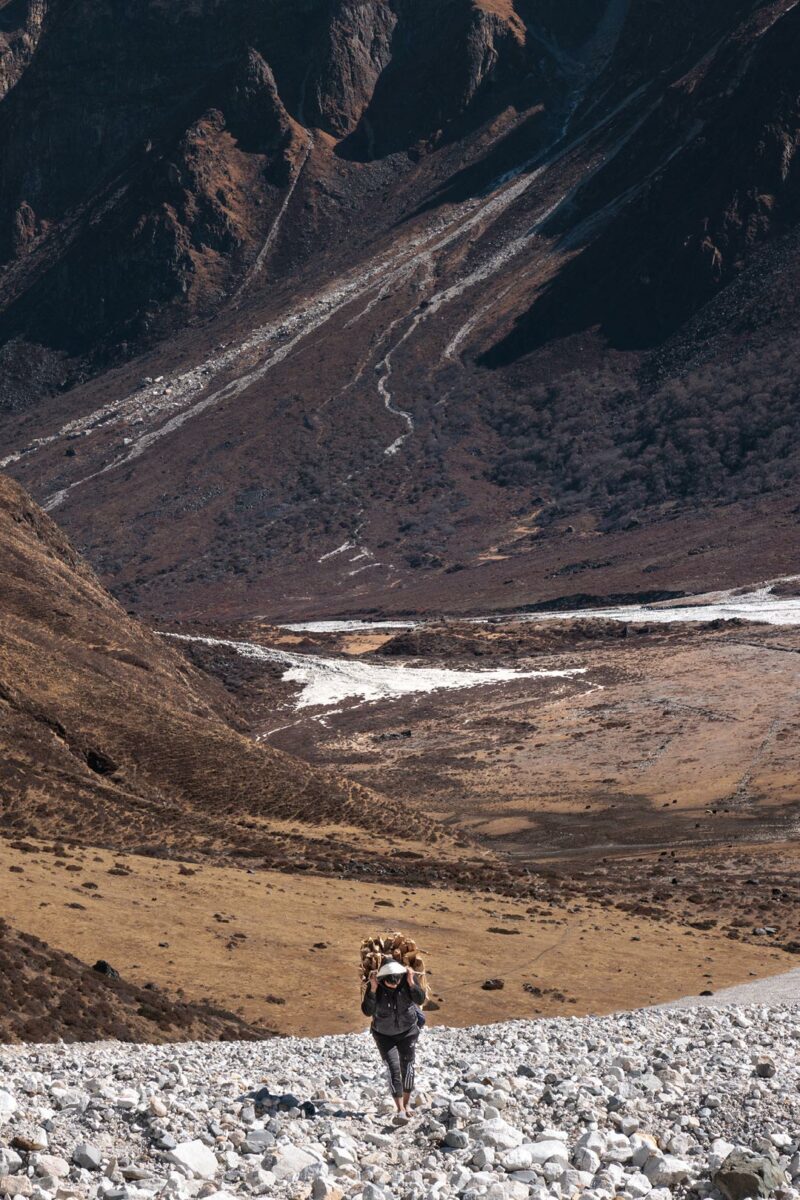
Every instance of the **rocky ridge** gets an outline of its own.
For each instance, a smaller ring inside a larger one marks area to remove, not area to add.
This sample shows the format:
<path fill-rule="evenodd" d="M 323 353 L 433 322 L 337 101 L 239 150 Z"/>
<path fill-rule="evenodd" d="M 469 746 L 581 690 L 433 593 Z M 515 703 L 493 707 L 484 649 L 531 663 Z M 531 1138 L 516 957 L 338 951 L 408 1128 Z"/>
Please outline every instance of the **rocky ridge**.
<path fill-rule="evenodd" d="M 375 1049 L 368 1034 L 305 1040 L 291 1038 L 257 1045 L 196 1043 L 160 1048 L 112 1045 L 5 1048 L 0 1054 L 4 1073 L 0 1099 L 0 1194 L 35 1198 L 86 1196 L 106 1200 L 141 1200 L 265 1195 L 318 1200 L 438 1200 L 458 1196 L 468 1200 L 611 1200 L 671 1200 L 672 1196 L 732 1200 L 771 1194 L 794 1200 L 800 1191 L 800 1008 L 755 1006 L 683 1011 L 646 1010 L 597 1019 L 516 1022 L 486 1027 L 424 1031 L 419 1050 L 419 1107 L 407 1126 L 393 1124 Z"/>

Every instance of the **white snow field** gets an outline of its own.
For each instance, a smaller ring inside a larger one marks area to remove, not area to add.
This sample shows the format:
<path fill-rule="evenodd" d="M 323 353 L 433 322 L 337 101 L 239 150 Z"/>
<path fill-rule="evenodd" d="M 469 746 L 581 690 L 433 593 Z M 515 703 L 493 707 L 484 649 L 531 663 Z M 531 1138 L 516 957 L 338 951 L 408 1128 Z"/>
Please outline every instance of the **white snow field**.
<path fill-rule="evenodd" d="M 334 632 L 358 632 L 376 630 L 407 629 L 417 627 L 421 622 L 411 620 L 405 621 L 364 621 L 357 619 L 349 620 L 326 620 L 286 624 L 278 626 L 286 631 L 319 633 Z"/>
<path fill-rule="evenodd" d="M 245 657 L 279 664 L 284 667 L 283 680 L 301 685 L 302 689 L 294 704 L 298 708 L 317 707 L 332 708 L 351 697 L 366 702 L 396 699 L 407 695 L 504 683 L 525 679 L 563 679 L 585 674 L 584 668 L 557 670 L 519 670 L 509 669 L 465 670 L 409 667 L 401 664 L 384 665 L 358 659 L 330 658 L 296 653 L 265 647 L 256 643 L 177 634 L 165 634 L 170 638 L 228 648 Z"/>
<path fill-rule="evenodd" d="M 782 597 L 774 594 L 771 590 L 777 580 L 749 591 L 726 591 L 701 595 L 684 602 L 668 602 L 661 604 L 620 606 L 616 607 L 530 614 L 520 619 L 531 620 L 559 620 L 591 617 L 633 623 L 670 623 L 740 619 L 774 625 L 800 625 L 800 597 Z"/>
<path fill-rule="evenodd" d="M 748 590 L 727 590 L 696 595 L 681 602 L 673 601 L 654 604 L 632 605 L 527 613 L 498 613 L 463 619 L 476 624 L 497 620 L 524 622 L 552 620 L 601 619 L 630 623 L 666 623 L 703 622 L 738 619 L 776 625 L 792 626 L 800 624 L 800 596 L 776 596 L 772 589 L 779 583 L 799 581 L 800 576 L 789 576 L 778 580 L 773 580 Z M 349 632 L 389 629 L 413 628 L 429 623 L 424 621 L 360 621 L 355 619 L 290 623 L 280 627 L 294 632 Z"/>
<path fill-rule="evenodd" d="M 417 1054 L 418 1108 L 406 1126 L 395 1126 L 377 1051 L 368 1033 L 312 1039 L 282 1038 L 260 1043 L 198 1043 L 157 1047 L 118 1044 L 10 1046 L 0 1049 L 0 1194 L 44 1200 L 226 1200 L 230 1197 L 270 1196 L 283 1200 L 473 1200 L 738 1200 L 750 1194 L 797 1200 L 800 1193 L 800 1004 L 637 1011 L 602 1018 L 525 1020 L 461 1029 L 430 1026 L 421 1033 Z M 34 1149 L 11 1149 L 11 1138 L 25 1138 Z"/>

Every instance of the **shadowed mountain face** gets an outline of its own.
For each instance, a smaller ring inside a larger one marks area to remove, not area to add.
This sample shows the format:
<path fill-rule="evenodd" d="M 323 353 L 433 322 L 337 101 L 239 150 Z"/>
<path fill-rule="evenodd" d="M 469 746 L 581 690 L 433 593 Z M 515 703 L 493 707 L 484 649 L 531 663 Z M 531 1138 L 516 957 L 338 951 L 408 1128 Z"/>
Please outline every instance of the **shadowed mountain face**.
<path fill-rule="evenodd" d="M 49 838 L 168 857 L 249 859 L 288 869 L 301 865 L 345 870 L 353 845 L 377 828 L 401 841 L 408 836 L 409 814 L 385 809 L 374 793 L 266 747 L 259 746 L 234 727 L 237 721 L 223 694 L 160 638 L 126 616 L 48 517 L 13 482 L 0 478 L 0 550 L 4 567 L 0 587 L 0 830 L 5 836 Z M 433 824 L 421 816 L 413 820 L 415 838 L 438 836 Z"/>
<path fill-rule="evenodd" d="M 782 573 L 795 536 L 800 465 L 792 432 L 798 362 L 797 265 L 800 5 L 794 0 L 614 0 L 563 5 L 546 0 L 190 0 L 175 3 L 12 0 L 0 13 L 0 461 L 62 520 L 120 599 L 142 611 L 226 615 L 509 606 L 570 592 L 601 594 L 704 587 Z"/>

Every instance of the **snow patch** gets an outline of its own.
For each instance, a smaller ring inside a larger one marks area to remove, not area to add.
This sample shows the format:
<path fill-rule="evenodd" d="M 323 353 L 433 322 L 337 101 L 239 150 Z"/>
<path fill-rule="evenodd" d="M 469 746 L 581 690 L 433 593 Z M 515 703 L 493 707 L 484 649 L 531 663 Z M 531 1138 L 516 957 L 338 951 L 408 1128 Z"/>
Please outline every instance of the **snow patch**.
<path fill-rule="evenodd" d="M 318 707 L 329 708 L 338 706 L 342 701 L 353 698 L 366 702 L 393 700 L 408 695 L 505 683 L 523 679 L 572 678 L 586 673 L 584 668 L 553 670 L 518 670 L 507 668 L 480 670 L 458 670 L 446 668 L 416 668 L 402 664 L 382 665 L 360 659 L 326 658 L 275 649 L 248 642 L 169 633 L 162 635 L 172 639 L 226 647 L 247 658 L 277 663 L 284 667 L 283 680 L 300 685 L 302 691 L 294 703 L 297 708 Z"/>
<path fill-rule="evenodd" d="M 704 622 L 739 619 L 773 625 L 793 626 L 800 624 L 800 597 L 782 597 L 772 594 L 776 580 L 750 591 L 738 595 L 733 590 L 696 596 L 690 603 L 669 602 L 659 605 L 640 605 L 529 614 L 518 619 L 530 621 L 537 620 L 570 620 L 578 618 L 592 618 L 634 623 L 657 623 Z M 800 577 L 788 577 L 787 583 Z"/>
<path fill-rule="evenodd" d="M 800 576 L 785 576 L 740 592 L 732 589 L 695 595 L 682 602 L 670 601 L 647 605 L 633 605 L 524 613 L 494 613 L 481 616 L 460 618 L 467 623 L 479 625 L 498 620 L 523 623 L 546 621 L 586 619 L 611 620 L 627 623 L 662 623 L 707 622 L 738 619 L 779 626 L 800 626 L 800 597 L 783 597 L 775 595 L 772 589 L 779 583 L 800 582 Z M 369 622 L 344 619 L 287 624 L 279 627 L 294 632 L 333 633 L 417 628 L 429 623 L 424 621 L 381 621 Z"/>
<path fill-rule="evenodd" d="M 355 543 L 348 541 L 346 541 L 333 550 L 321 556 L 317 561 L 321 563 L 347 551 L 355 548 Z"/>
<path fill-rule="evenodd" d="M 283 624 L 277 627 L 292 632 L 328 633 L 349 632 L 358 632 L 376 630 L 403 629 L 415 628 L 421 623 L 417 621 L 365 621 L 354 619 L 326 620 Z"/>

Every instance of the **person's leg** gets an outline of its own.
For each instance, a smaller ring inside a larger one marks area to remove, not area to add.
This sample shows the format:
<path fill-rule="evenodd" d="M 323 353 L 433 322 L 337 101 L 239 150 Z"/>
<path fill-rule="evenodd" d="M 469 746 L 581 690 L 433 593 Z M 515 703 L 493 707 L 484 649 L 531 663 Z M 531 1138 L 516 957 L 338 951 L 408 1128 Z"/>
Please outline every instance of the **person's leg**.
<path fill-rule="evenodd" d="M 403 1090 L 403 1078 L 400 1054 L 396 1038 L 378 1033 L 372 1033 L 382 1059 L 388 1070 L 391 1092 L 396 1106 L 399 1112 L 404 1112 Z"/>
<path fill-rule="evenodd" d="M 414 1086 L 415 1076 L 415 1054 L 419 1033 L 415 1028 L 398 1043 L 398 1050 L 403 1091 L 401 1111 L 410 1112 L 410 1101 Z"/>

